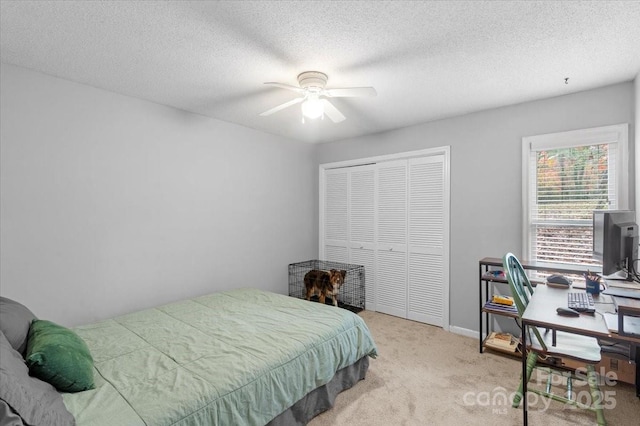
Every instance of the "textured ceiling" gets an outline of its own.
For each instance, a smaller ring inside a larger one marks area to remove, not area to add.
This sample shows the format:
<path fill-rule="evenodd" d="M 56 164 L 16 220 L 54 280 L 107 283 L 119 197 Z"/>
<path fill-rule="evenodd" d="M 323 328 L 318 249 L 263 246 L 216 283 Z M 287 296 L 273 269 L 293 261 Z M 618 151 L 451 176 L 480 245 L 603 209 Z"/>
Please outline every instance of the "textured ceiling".
<path fill-rule="evenodd" d="M 121 93 L 305 142 L 324 142 L 368 134 L 485 109 L 590 89 L 633 79 L 640 69 L 640 2 L 608 2 L 436 1 L 416 2 L 350 1 L 221 1 L 1 1 L 0 56 L 2 61 L 111 91 Z M 327 119 L 302 122 L 299 104 L 264 118 L 259 113 L 298 96 L 294 92 L 262 84 L 268 80 L 296 85 L 296 75 L 309 69 L 328 73 L 328 87 L 375 86 L 378 97 L 331 99 L 348 119 L 336 124 Z"/>

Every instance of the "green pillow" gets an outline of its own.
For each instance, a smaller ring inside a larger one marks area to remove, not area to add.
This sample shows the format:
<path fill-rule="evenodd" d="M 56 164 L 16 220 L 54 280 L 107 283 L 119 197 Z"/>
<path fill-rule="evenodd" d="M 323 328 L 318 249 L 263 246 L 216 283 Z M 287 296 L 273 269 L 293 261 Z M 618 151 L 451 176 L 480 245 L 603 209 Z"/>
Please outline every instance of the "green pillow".
<path fill-rule="evenodd" d="M 62 392 L 77 392 L 94 388 L 93 369 L 93 359 L 85 342 L 73 331 L 67 328 L 46 320 L 33 320 L 30 326 L 27 341 L 26 363 L 29 368 L 29 374 L 49 383 Z"/>

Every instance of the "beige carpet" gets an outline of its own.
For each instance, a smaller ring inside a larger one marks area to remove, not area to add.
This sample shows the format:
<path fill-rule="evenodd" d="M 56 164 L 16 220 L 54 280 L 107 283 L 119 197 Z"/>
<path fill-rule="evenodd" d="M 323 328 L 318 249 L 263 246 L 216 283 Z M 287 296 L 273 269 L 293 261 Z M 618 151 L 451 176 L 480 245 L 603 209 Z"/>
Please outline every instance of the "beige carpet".
<path fill-rule="evenodd" d="M 519 360 L 486 352 L 479 354 L 477 340 L 447 332 L 439 328 L 378 313 L 363 311 L 361 315 L 369 326 L 379 350 L 379 358 L 371 360 L 367 378 L 339 395 L 333 408 L 313 419 L 308 426 L 350 425 L 385 426 L 407 425 L 522 425 L 522 410 L 511 408 L 510 395 L 517 389 L 521 368 Z M 605 393 L 605 416 L 609 425 L 640 425 L 640 400 L 635 395 L 635 387 L 622 383 L 601 387 Z M 529 425 L 596 425 L 594 412 L 573 408 L 545 398 L 529 409 Z M 574 384 L 574 390 L 582 397 L 587 398 L 586 384 Z"/>

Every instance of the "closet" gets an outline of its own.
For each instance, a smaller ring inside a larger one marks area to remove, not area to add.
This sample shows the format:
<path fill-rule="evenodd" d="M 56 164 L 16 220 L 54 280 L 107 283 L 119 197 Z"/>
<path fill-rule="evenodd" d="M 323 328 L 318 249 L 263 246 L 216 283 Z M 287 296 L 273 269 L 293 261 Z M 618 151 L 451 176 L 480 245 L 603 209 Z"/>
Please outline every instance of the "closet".
<path fill-rule="evenodd" d="M 449 185 L 448 172 L 449 150 L 445 148 L 354 161 L 321 165 L 320 174 L 320 259 L 361 265 L 365 267 L 366 309 L 380 312 L 448 328 L 449 260 L 448 254 L 449 224 Z"/>

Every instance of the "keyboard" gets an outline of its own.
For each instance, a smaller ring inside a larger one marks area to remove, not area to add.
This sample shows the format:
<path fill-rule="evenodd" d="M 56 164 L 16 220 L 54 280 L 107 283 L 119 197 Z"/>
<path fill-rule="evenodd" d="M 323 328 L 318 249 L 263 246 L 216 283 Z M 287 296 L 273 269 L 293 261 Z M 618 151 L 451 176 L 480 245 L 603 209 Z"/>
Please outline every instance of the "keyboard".
<path fill-rule="evenodd" d="M 568 296 L 568 307 L 575 310 L 579 312 L 594 313 L 595 311 L 595 304 L 592 296 L 590 293 L 582 292 L 569 292 L 567 296 Z"/>

